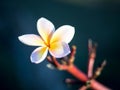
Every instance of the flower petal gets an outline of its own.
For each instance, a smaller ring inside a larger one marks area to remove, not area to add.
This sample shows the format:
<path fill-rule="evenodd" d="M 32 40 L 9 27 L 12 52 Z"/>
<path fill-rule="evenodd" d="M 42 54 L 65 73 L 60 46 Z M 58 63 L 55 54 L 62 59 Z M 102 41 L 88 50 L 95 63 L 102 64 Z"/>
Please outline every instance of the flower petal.
<path fill-rule="evenodd" d="M 64 42 L 55 42 L 51 44 L 50 47 L 49 51 L 51 55 L 57 58 L 60 58 L 65 56 L 69 54 L 70 53 L 70 49 L 68 44 Z"/>
<path fill-rule="evenodd" d="M 27 45 L 34 46 L 45 46 L 45 45 L 43 41 L 40 37 L 40 36 L 33 34 L 28 34 L 20 36 L 17 38 L 23 43 Z"/>
<path fill-rule="evenodd" d="M 56 42 L 57 41 L 69 43 L 72 39 L 74 35 L 75 31 L 74 27 L 73 27 L 69 25 L 66 25 L 59 27 L 55 32 L 52 37 L 50 42 L 53 43 L 51 42 Z"/>
<path fill-rule="evenodd" d="M 51 37 L 55 29 L 53 23 L 48 20 L 44 18 L 40 18 L 37 22 L 37 28 L 39 33 L 45 42 L 48 44 Z"/>
<path fill-rule="evenodd" d="M 48 52 L 48 48 L 46 47 L 40 47 L 36 49 L 32 52 L 30 59 L 31 57 L 31 62 L 38 64 L 39 63 L 43 61 L 46 57 Z"/>

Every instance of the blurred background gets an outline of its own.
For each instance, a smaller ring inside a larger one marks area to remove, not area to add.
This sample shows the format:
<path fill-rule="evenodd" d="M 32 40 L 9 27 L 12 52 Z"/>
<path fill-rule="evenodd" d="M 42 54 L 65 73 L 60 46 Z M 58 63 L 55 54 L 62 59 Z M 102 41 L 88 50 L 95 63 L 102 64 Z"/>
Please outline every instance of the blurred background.
<path fill-rule="evenodd" d="M 64 79 L 69 77 L 73 78 L 70 74 L 63 71 L 51 70 L 46 67 L 47 60 L 39 64 L 35 64 L 30 62 L 30 57 L 31 52 L 37 47 L 32 47 L 24 45 L 18 40 L 18 36 L 25 34 L 38 34 L 36 26 L 36 22 L 40 17 L 44 17 L 51 21 L 55 26 L 57 28 L 65 24 L 71 25 L 75 27 L 76 32 L 74 37 L 69 46 L 76 45 L 77 47 L 77 51 L 75 63 L 77 66 L 79 68 L 86 73 L 87 71 L 87 65 L 88 53 L 87 46 L 89 37 L 90 38 L 98 43 L 97 55 L 95 65 L 96 68 L 105 58 L 107 60 L 107 64 L 104 69 L 101 75 L 96 79 L 105 85 L 115 90 L 119 90 L 120 71 L 119 63 L 120 65 L 120 39 L 119 35 L 120 31 L 120 4 L 119 0 L 1 0 L 0 3 L 0 90 L 77 90 L 78 86 L 74 85 L 69 87 L 66 83 L 65 85 Z"/>

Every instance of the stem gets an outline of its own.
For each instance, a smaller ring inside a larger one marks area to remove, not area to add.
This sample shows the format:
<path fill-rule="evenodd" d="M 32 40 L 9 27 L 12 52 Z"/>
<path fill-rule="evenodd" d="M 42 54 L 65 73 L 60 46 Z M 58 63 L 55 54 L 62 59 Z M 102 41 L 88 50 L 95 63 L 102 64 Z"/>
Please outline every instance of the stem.
<path fill-rule="evenodd" d="M 88 41 L 88 50 L 89 54 L 88 65 L 88 78 L 91 78 L 93 75 L 93 69 L 96 56 L 96 48 L 97 44 L 92 44 L 92 40 L 90 38 Z"/>
<path fill-rule="evenodd" d="M 69 60 L 65 62 L 68 64 L 60 63 L 59 63 L 55 57 L 47 57 L 48 61 L 53 64 L 56 68 L 60 70 L 64 70 L 71 74 L 72 75 L 80 81 L 84 82 L 85 83 L 87 84 L 82 87 L 78 89 L 81 90 L 86 90 L 88 88 L 92 88 L 94 90 L 111 90 L 111 89 L 107 87 L 95 80 L 96 77 L 98 76 L 105 65 L 106 63 L 106 61 L 103 62 L 101 66 L 102 67 L 99 67 L 96 71 L 95 76 L 93 76 L 92 74 L 93 70 L 93 66 L 94 62 L 90 63 L 89 62 L 88 71 L 89 75 L 86 74 L 76 67 L 73 63 L 75 58 L 76 49 L 75 45 L 73 48 L 72 46 L 72 51 L 69 59 L 67 59 Z M 95 48 L 91 48 L 91 47 L 91 43 L 89 49 L 90 50 L 90 54 L 89 61 L 94 61 L 96 54 L 96 48 L 94 47 Z M 71 83 L 75 82 L 72 80 L 67 80 L 66 82 L 73 82 Z M 91 77 L 88 77 L 92 75 L 93 77 L 94 78 L 89 78 Z M 91 52 L 90 47 L 92 50 Z"/>
<path fill-rule="evenodd" d="M 90 79 L 93 75 L 93 68 L 95 60 L 93 57 L 90 57 L 88 63 L 88 76 Z"/>
<path fill-rule="evenodd" d="M 89 80 L 86 75 L 86 74 L 81 71 L 74 65 L 70 66 L 67 70 L 68 72 L 81 81 L 86 82 Z M 90 87 L 95 90 L 111 90 L 111 89 L 98 82 L 95 80 L 91 80 L 91 85 L 90 83 L 91 86 Z"/>
<path fill-rule="evenodd" d="M 80 70 L 78 70 L 78 69 L 75 65 L 71 65 L 67 70 L 67 71 L 79 80 L 85 82 L 88 80 L 87 76 Z"/>

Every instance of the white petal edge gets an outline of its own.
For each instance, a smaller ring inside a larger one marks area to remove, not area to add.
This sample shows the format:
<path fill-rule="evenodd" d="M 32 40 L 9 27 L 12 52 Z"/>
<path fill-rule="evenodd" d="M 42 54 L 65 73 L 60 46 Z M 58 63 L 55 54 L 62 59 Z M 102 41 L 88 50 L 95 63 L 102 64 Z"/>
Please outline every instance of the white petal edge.
<path fill-rule="evenodd" d="M 64 57 L 70 53 L 70 49 L 68 44 L 64 42 L 56 42 L 52 44 L 51 47 L 53 47 L 49 49 L 50 54 L 55 57 L 58 58 L 60 58 Z"/>
<path fill-rule="evenodd" d="M 48 42 L 48 38 L 49 40 L 55 30 L 55 28 L 52 22 L 43 17 L 41 18 L 37 21 L 37 28 L 39 33 L 46 43 Z"/>
<path fill-rule="evenodd" d="M 68 25 L 64 25 L 60 27 L 54 32 L 54 33 L 51 39 L 51 43 L 54 42 L 59 41 L 69 43 L 72 39 L 75 33 L 75 28 L 72 26 Z"/>
<path fill-rule="evenodd" d="M 17 38 L 23 43 L 27 45 L 34 46 L 45 46 L 45 45 L 43 41 L 40 37 L 40 36 L 33 34 L 28 34 L 20 36 Z"/>
<path fill-rule="evenodd" d="M 48 52 L 48 48 L 46 47 L 39 47 L 33 51 L 30 57 L 31 61 L 32 62 L 36 64 L 41 63 L 46 57 Z"/>

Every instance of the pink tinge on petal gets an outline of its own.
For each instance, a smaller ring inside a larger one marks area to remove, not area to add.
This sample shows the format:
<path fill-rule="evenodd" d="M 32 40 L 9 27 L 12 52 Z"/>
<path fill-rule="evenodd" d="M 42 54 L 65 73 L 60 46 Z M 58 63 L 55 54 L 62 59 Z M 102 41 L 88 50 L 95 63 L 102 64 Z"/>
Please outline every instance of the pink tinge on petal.
<path fill-rule="evenodd" d="M 51 44 L 49 51 L 51 55 L 57 58 L 60 58 L 64 57 L 70 53 L 70 49 L 68 44 L 64 42 L 55 42 Z"/>
<path fill-rule="evenodd" d="M 34 46 L 45 46 L 45 45 L 43 41 L 40 37 L 40 36 L 33 34 L 28 34 L 20 36 L 17 38 L 23 43 L 27 45 Z"/>
<path fill-rule="evenodd" d="M 55 30 L 55 28 L 52 22 L 48 20 L 45 18 L 40 18 L 37 22 L 37 28 L 39 33 L 43 39 L 48 45 L 49 42 L 51 37 Z"/>
<path fill-rule="evenodd" d="M 46 57 L 48 52 L 48 48 L 46 47 L 40 47 L 36 49 L 32 52 L 30 59 L 31 57 L 31 62 L 38 64 L 39 63 L 43 61 Z"/>
<path fill-rule="evenodd" d="M 75 31 L 74 27 L 73 27 L 69 25 L 64 25 L 60 27 L 54 32 L 54 33 L 52 37 L 50 42 L 52 43 L 53 42 L 58 42 L 56 41 L 63 42 L 69 43 L 72 39 L 74 35 Z"/>

